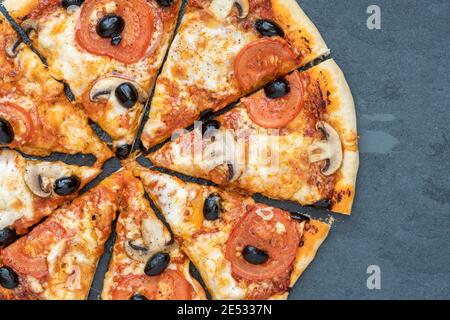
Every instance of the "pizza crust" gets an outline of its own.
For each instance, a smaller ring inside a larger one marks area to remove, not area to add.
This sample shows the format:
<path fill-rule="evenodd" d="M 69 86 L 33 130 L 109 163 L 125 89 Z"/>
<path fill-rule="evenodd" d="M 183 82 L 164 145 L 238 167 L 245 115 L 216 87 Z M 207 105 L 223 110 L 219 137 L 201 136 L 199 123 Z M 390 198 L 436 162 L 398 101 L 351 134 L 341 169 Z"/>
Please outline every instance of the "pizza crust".
<path fill-rule="evenodd" d="M 281 24 L 284 31 L 291 44 L 295 46 L 304 56 L 304 64 L 308 63 L 322 56 L 328 55 L 330 51 L 317 28 L 307 16 L 295 0 L 271 0 L 273 12 L 277 21 Z"/>
<path fill-rule="evenodd" d="M 332 58 L 311 69 L 313 73 L 321 72 L 321 76 L 327 81 L 327 88 L 331 94 L 329 99 L 332 103 L 327 106 L 326 114 L 324 116 L 329 123 L 339 132 L 343 149 L 343 161 L 341 167 L 337 174 L 337 180 L 334 189 L 332 200 L 331 210 L 335 212 L 346 214 L 350 214 L 355 194 L 355 189 L 357 174 L 359 166 L 358 137 L 355 105 L 352 94 L 342 71 Z"/>

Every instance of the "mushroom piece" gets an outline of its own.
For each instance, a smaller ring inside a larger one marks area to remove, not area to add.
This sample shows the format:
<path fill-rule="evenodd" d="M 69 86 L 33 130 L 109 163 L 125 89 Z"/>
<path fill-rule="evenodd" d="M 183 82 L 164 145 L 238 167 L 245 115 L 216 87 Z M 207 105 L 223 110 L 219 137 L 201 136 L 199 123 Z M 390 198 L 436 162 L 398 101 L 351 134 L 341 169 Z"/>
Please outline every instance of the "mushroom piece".
<path fill-rule="evenodd" d="M 32 193 L 42 198 L 48 198 L 52 194 L 53 190 L 54 183 L 56 179 L 64 175 L 64 170 L 59 166 L 54 166 L 42 164 L 43 165 L 28 164 L 25 168 L 24 180 L 29 189 L 33 192 Z"/>
<path fill-rule="evenodd" d="M 317 129 L 322 131 L 325 136 L 325 140 L 313 142 L 310 148 L 309 154 L 309 158 L 311 162 L 316 162 L 326 160 L 326 164 L 321 170 L 322 174 L 329 176 L 336 172 L 340 167 L 342 163 L 343 157 L 342 146 L 340 138 L 338 133 L 332 126 L 325 122 L 319 121 L 316 126 Z"/>
<path fill-rule="evenodd" d="M 208 9 L 217 17 L 222 20 L 229 16 L 234 5 L 238 6 L 239 13 L 238 17 L 242 19 L 248 16 L 249 10 L 249 4 L 248 0 L 213 0 Z"/>
<path fill-rule="evenodd" d="M 17 50 L 23 41 L 23 39 L 18 34 L 6 45 L 5 49 L 7 56 L 11 58 L 15 58 L 17 56 L 18 52 Z M 30 19 L 25 21 L 21 24 L 21 27 L 27 36 L 29 36 L 30 35 L 32 31 L 38 31 L 38 23 L 35 21 Z"/>
<path fill-rule="evenodd" d="M 125 243 L 125 250 L 128 256 L 133 259 L 137 261 L 143 262 L 147 262 L 155 253 L 160 252 L 168 249 L 168 245 L 171 241 L 171 237 L 170 233 L 159 220 L 155 219 L 143 219 L 141 225 L 141 233 L 142 239 L 140 239 L 143 245 L 138 244 L 134 241 L 130 240 Z"/>
<path fill-rule="evenodd" d="M 147 101 L 148 97 L 147 93 L 135 82 L 124 78 L 118 77 L 106 77 L 98 80 L 92 87 L 90 93 L 90 100 L 93 102 L 105 102 L 110 100 L 114 103 L 120 104 L 114 92 L 121 84 L 126 83 L 131 83 L 137 90 L 139 95 L 138 100 L 140 103 L 144 103 Z"/>

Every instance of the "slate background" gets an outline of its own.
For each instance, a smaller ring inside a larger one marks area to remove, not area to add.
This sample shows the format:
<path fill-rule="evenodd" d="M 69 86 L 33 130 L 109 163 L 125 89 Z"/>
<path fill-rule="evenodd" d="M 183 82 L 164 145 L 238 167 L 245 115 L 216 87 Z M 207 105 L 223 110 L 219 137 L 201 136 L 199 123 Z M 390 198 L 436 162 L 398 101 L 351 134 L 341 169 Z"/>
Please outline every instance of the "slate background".
<path fill-rule="evenodd" d="M 450 119 L 450 0 L 299 0 L 300 5 L 318 28 L 332 52 L 332 56 L 343 69 L 355 99 L 360 137 L 361 162 L 352 217 L 334 215 L 336 221 L 328 238 L 320 249 L 316 258 L 291 291 L 290 299 L 450 299 L 450 135 L 448 131 Z M 99 264 L 89 298 L 98 300 L 114 240 L 113 235 Z M 368 5 L 381 6 L 381 30 L 369 30 L 366 25 Z M 369 275 L 365 272 L 371 264 L 381 268 L 381 290 L 369 290 L 365 284 Z M 304 208 L 291 204 L 257 199 L 293 211 L 305 211 L 316 217 L 323 217 L 324 211 Z M 94 184 L 118 169 L 120 165 L 116 158 L 105 164 L 105 170 Z M 51 159 L 86 164 L 86 160 L 56 154 Z"/>
<path fill-rule="evenodd" d="M 361 160 L 356 199 L 352 216 L 337 222 L 314 262 L 299 281 L 290 298 L 303 299 L 450 299 L 450 135 L 448 131 L 450 119 L 450 0 L 417 1 L 407 0 L 300 0 L 301 6 L 318 28 L 332 51 L 332 55 L 345 73 L 356 101 L 361 152 Z M 381 290 L 368 290 L 366 284 L 367 277 L 366 270 L 369 265 L 378 265 L 381 269 Z M 366 26 L 368 6 L 373 4 L 381 6 L 381 30 L 369 30 Z"/>

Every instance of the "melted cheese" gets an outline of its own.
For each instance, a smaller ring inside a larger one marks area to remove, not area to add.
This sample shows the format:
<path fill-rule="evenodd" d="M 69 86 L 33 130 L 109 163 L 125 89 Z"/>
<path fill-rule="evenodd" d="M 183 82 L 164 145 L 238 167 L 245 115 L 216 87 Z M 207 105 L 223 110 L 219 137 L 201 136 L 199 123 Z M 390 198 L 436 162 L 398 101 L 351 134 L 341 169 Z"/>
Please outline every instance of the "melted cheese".
<path fill-rule="evenodd" d="M 33 197 L 25 183 L 23 177 L 24 160 L 16 152 L 3 150 L 4 151 L 0 151 L 0 214 L 0 230 L 13 225 L 18 220 L 22 218 L 32 218 L 33 214 Z"/>

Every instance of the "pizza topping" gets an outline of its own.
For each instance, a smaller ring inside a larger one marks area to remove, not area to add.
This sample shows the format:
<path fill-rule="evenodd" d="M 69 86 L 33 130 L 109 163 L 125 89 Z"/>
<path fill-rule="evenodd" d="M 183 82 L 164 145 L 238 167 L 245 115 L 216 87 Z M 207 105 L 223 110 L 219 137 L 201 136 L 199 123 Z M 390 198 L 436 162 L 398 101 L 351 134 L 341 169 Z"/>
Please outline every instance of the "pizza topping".
<path fill-rule="evenodd" d="M 6 247 L 8 245 L 14 241 L 17 237 L 15 230 L 11 228 L 7 227 L 5 228 L 0 230 L 0 248 Z"/>
<path fill-rule="evenodd" d="M 6 145 L 12 143 L 14 139 L 14 131 L 10 123 L 6 120 L 2 118 L 0 118 L 0 144 L 2 145 Z"/>
<path fill-rule="evenodd" d="M 8 289 L 13 289 L 19 286 L 19 280 L 18 276 L 14 270 L 7 266 L 2 266 L 0 269 L 0 285 L 5 288 Z"/>
<path fill-rule="evenodd" d="M 170 232 L 167 231 L 164 226 L 159 220 L 155 219 L 143 219 L 141 225 L 141 229 L 142 239 L 139 240 L 144 245 L 137 244 L 137 241 L 127 241 L 125 244 L 125 250 L 128 256 L 133 259 L 140 262 L 146 262 L 158 252 L 162 252 L 171 241 L 171 237 Z"/>
<path fill-rule="evenodd" d="M 119 45 L 122 39 L 121 33 L 122 33 L 125 27 L 125 22 L 123 18 L 117 15 L 107 15 L 102 18 L 97 24 L 96 31 L 99 36 L 103 38 L 111 38 L 111 45 L 115 46 Z"/>
<path fill-rule="evenodd" d="M 205 199 L 203 209 L 203 214 L 206 220 L 213 221 L 219 218 L 222 210 L 221 205 L 221 199 L 219 195 L 215 193 L 214 193 L 212 194 L 211 194 Z"/>
<path fill-rule="evenodd" d="M 235 5 L 237 6 L 239 12 L 238 17 L 242 19 L 248 16 L 249 10 L 249 4 L 248 0 L 213 0 L 209 6 L 209 10 L 218 18 L 222 20 L 229 16 L 232 10 Z"/>
<path fill-rule="evenodd" d="M 32 139 L 35 127 L 35 117 L 31 113 L 15 103 L 15 102 L 5 101 L 0 101 L 0 118 L 3 124 L 1 129 L 3 136 L 1 141 L 0 139 L 0 144 L 12 144 L 12 143 L 20 145 L 26 144 L 28 142 Z M 10 129 L 6 123 L 7 121 L 11 128 Z M 9 133 L 10 137 L 7 136 Z M 10 143 L 5 143 L 11 141 Z"/>
<path fill-rule="evenodd" d="M 281 79 L 274 80 L 274 81 L 265 86 L 264 91 L 267 97 L 271 99 L 276 99 L 281 98 L 288 94 L 290 90 L 289 84 L 286 79 L 281 78 Z"/>
<path fill-rule="evenodd" d="M 166 270 L 170 262 L 170 256 L 168 253 L 164 252 L 158 252 L 151 257 L 146 264 L 144 269 L 144 273 L 148 276 L 155 276 L 159 275 Z"/>
<path fill-rule="evenodd" d="M 242 253 L 243 258 L 250 263 L 256 265 L 260 265 L 264 263 L 269 259 L 269 255 L 264 251 L 257 248 L 256 247 L 247 245 L 243 250 Z"/>
<path fill-rule="evenodd" d="M 233 274 L 251 281 L 266 280 L 285 275 L 290 269 L 295 258 L 300 239 L 299 233 L 295 223 L 286 212 L 275 208 L 267 208 L 273 210 L 273 215 L 272 219 L 268 220 L 262 218 L 257 213 L 258 210 L 265 207 L 261 205 L 255 205 L 245 214 L 241 220 L 234 228 L 227 242 L 226 249 L 226 257 L 231 263 Z M 285 230 L 282 232 L 277 232 L 281 227 Z"/>
<path fill-rule="evenodd" d="M 2 251 L 3 262 L 15 270 L 19 274 L 32 276 L 36 278 L 42 278 L 48 274 L 47 256 L 52 247 L 62 240 L 66 233 L 65 229 L 61 225 L 56 222 L 47 220 L 45 223 L 39 225 L 27 236 L 20 239 Z"/>
<path fill-rule="evenodd" d="M 273 21 L 272 20 L 258 19 L 255 23 L 255 27 L 258 32 L 263 36 L 267 37 L 271 37 L 275 36 L 284 37 L 284 32 L 280 26 Z"/>
<path fill-rule="evenodd" d="M 341 166 L 343 158 L 342 146 L 340 138 L 338 133 L 332 126 L 327 123 L 323 121 L 319 121 L 316 126 L 317 129 L 322 131 L 325 138 L 325 140 L 313 142 L 310 147 L 309 154 L 309 158 L 310 162 L 325 161 L 325 165 L 322 167 L 321 171 L 325 176 L 329 176 L 335 173 Z"/>
<path fill-rule="evenodd" d="M 193 288 L 183 275 L 177 271 L 168 269 L 160 275 L 151 277 L 144 275 L 132 275 L 126 276 L 119 280 L 112 293 L 112 300 L 127 300 L 131 299 L 135 296 L 143 296 L 148 299 L 155 300 L 188 300 L 192 299 Z"/>
<path fill-rule="evenodd" d="M 249 91 L 260 84 L 266 82 L 278 74 L 280 70 L 291 69 L 296 63 L 297 56 L 284 39 L 277 37 L 271 38 L 264 38 L 251 42 L 242 49 L 234 60 L 234 75 L 244 91 Z"/>
<path fill-rule="evenodd" d="M 285 127 L 293 120 L 294 120 L 303 107 L 304 101 L 304 91 L 302 82 L 298 70 L 284 79 L 288 85 L 289 91 L 286 95 L 278 98 L 271 98 L 267 96 L 267 93 L 274 97 L 279 96 L 287 90 L 280 80 L 270 84 L 268 88 L 253 95 L 247 98 L 242 99 L 242 103 L 246 106 L 249 116 L 253 122 L 262 127 L 266 128 L 279 129 Z M 281 88 L 276 90 L 275 87 Z"/>
<path fill-rule="evenodd" d="M 146 297 L 140 294 L 135 294 L 129 299 L 131 300 L 140 301 L 145 300 L 149 300 Z"/>
<path fill-rule="evenodd" d="M 133 107 L 137 102 L 144 103 L 147 101 L 148 95 L 136 82 L 118 77 L 105 77 L 95 82 L 90 91 L 89 99 L 93 102 L 110 102 L 114 105 L 119 105 L 127 109 Z"/>
<path fill-rule="evenodd" d="M 174 0 L 157 0 L 157 2 L 160 6 L 165 7 L 170 7 L 174 2 Z"/>
<path fill-rule="evenodd" d="M 139 94 L 136 88 L 133 84 L 129 82 L 125 82 L 118 86 L 115 91 L 115 94 L 121 105 L 128 109 L 132 108 L 137 102 L 139 97 Z"/>
<path fill-rule="evenodd" d="M 209 132 L 207 131 L 212 132 L 209 130 L 216 130 L 220 129 L 221 123 L 216 120 L 210 120 L 202 124 L 202 136 L 205 136 L 205 133 Z"/>
<path fill-rule="evenodd" d="M 70 7 L 79 7 L 83 4 L 84 0 L 62 0 L 61 3 L 61 4 L 64 9 L 69 9 L 70 11 Z"/>
<path fill-rule="evenodd" d="M 79 178 L 73 175 L 69 176 L 67 170 L 63 170 L 60 166 L 55 165 L 53 166 L 45 163 L 37 164 L 30 162 L 25 168 L 24 180 L 29 189 L 36 195 L 42 198 L 47 198 L 54 192 L 59 195 L 64 196 L 69 195 L 75 192 L 79 189 L 81 182 Z"/>
<path fill-rule="evenodd" d="M 78 44 L 87 51 L 93 54 L 107 56 L 126 64 L 136 63 L 146 55 L 152 44 L 153 34 L 155 31 L 160 32 L 154 27 L 159 25 L 160 18 L 154 7 L 150 3 L 145 0 L 86 0 L 81 9 L 80 19 L 76 31 L 76 39 Z M 115 6 L 110 6 L 112 2 Z M 155 37 L 155 42 L 158 38 L 159 37 Z"/>
<path fill-rule="evenodd" d="M 78 190 L 81 184 L 81 183 L 80 179 L 76 176 L 72 176 L 68 177 L 64 177 L 60 178 L 55 181 L 54 190 L 55 193 L 61 196 L 66 196 L 72 194 Z"/>

